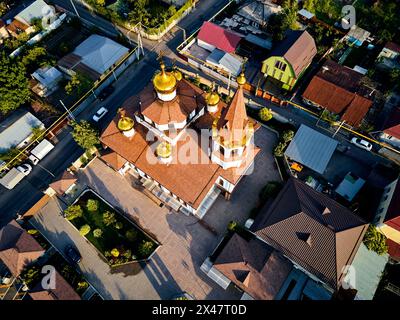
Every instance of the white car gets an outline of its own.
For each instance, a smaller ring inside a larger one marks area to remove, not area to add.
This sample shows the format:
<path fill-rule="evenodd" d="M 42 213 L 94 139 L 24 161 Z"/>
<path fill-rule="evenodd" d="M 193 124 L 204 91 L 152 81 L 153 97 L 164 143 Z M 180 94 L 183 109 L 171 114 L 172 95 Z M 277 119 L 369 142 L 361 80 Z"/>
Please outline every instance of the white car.
<path fill-rule="evenodd" d="M 93 119 L 96 123 L 97 122 L 102 118 L 105 116 L 108 111 L 105 107 L 101 107 L 96 113 L 93 117 Z"/>
<path fill-rule="evenodd" d="M 21 172 L 26 176 L 30 173 L 31 173 L 32 169 L 32 166 L 28 164 L 21 164 L 21 165 L 17 167 L 17 170 Z"/>
<path fill-rule="evenodd" d="M 371 151 L 373 146 L 372 145 L 372 144 L 365 140 L 361 139 L 357 137 L 353 137 L 351 140 L 351 143 L 359 147 L 360 148 L 364 149 L 368 151 Z"/>

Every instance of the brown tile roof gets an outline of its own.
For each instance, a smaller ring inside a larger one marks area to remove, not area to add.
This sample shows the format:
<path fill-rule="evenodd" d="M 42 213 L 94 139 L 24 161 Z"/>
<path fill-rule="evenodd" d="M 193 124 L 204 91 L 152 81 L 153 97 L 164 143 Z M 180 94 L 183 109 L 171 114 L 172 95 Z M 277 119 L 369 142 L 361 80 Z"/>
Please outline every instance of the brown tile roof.
<path fill-rule="evenodd" d="M 385 48 L 387 48 L 395 52 L 400 53 L 400 45 L 396 44 L 398 43 L 391 42 L 387 42 L 385 46 Z"/>
<path fill-rule="evenodd" d="M 81 57 L 73 53 L 70 53 L 60 59 L 57 64 L 60 66 L 73 71 L 81 73 L 85 75 L 94 81 L 98 79 L 101 75 L 101 74 L 96 71 L 92 69 L 88 66 L 81 62 Z"/>
<path fill-rule="evenodd" d="M 397 178 L 397 183 L 388 207 L 385 217 L 384 222 L 391 227 L 399 231 L 400 231 L 400 178 Z"/>
<path fill-rule="evenodd" d="M 40 281 L 29 293 L 30 297 L 34 300 L 81 300 L 80 296 L 79 296 L 64 278 L 60 275 L 58 271 L 56 271 L 55 282 L 55 289 L 43 289 Z"/>
<path fill-rule="evenodd" d="M 14 220 L 0 230 L 0 258 L 14 276 L 17 276 L 21 273 L 25 266 L 39 258 L 45 251 L 34 238 L 30 235 Z"/>
<path fill-rule="evenodd" d="M 367 113 L 373 102 L 364 95 L 368 92 L 360 84 L 361 76 L 356 72 L 348 68 L 336 64 L 332 62 L 327 62 L 324 66 L 328 67 L 329 70 L 322 69 L 318 74 L 314 76 L 302 96 L 307 99 L 334 113 L 342 115 L 341 120 L 345 120 L 349 124 L 353 126 L 358 126 Z"/>
<path fill-rule="evenodd" d="M 74 184 L 77 180 L 77 178 L 71 173 L 67 171 L 64 171 L 60 177 L 55 181 L 50 184 L 49 186 L 60 195 L 64 194 L 66 190 Z"/>
<path fill-rule="evenodd" d="M 387 134 L 395 137 L 399 139 L 400 139 L 400 107 L 396 107 L 398 108 L 394 108 L 390 115 L 385 122 L 383 131 Z"/>
<path fill-rule="evenodd" d="M 267 210 L 259 215 L 251 229 L 261 238 L 295 262 L 335 289 L 339 287 L 343 276 L 342 271 L 344 266 L 351 264 L 361 242 L 368 225 L 346 208 L 327 196 L 318 192 L 297 179 L 291 178 L 286 184 L 273 203 Z"/>
<path fill-rule="evenodd" d="M 37 212 L 47 204 L 50 199 L 50 197 L 48 194 L 44 194 L 42 198 L 37 202 L 28 210 L 22 215 L 25 217 L 27 217 L 35 215 Z"/>
<path fill-rule="evenodd" d="M 317 51 L 314 39 L 307 31 L 296 31 L 290 30 L 287 34 L 286 38 L 272 51 L 271 56 L 280 56 L 285 58 L 291 65 L 296 76 L 298 77 L 305 69 L 311 62 Z"/>
<path fill-rule="evenodd" d="M 255 238 L 247 240 L 235 233 L 225 246 L 215 261 L 214 267 L 222 273 L 244 291 L 256 299 L 265 300 L 273 300 L 279 291 L 292 269 L 292 264 L 279 253 L 270 246 Z"/>
<path fill-rule="evenodd" d="M 6 28 L 9 32 L 14 33 L 18 33 L 18 32 L 27 30 L 30 26 L 26 24 L 14 19 Z"/>
<path fill-rule="evenodd" d="M 118 171 L 119 170 L 124 166 L 127 161 L 127 160 L 122 157 L 117 153 L 112 151 L 109 152 L 101 156 L 102 159 L 111 166 L 114 170 Z"/>
<path fill-rule="evenodd" d="M 165 102 L 158 99 L 153 87 L 151 83 L 144 89 L 140 95 L 139 100 L 141 104 L 140 109 L 142 114 L 156 123 L 160 125 L 163 125 L 174 122 L 180 123 L 186 120 L 192 111 L 201 105 L 204 106 L 206 105 L 204 92 L 184 79 L 178 82 L 177 91 L 177 96 L 171 101 Z"/>

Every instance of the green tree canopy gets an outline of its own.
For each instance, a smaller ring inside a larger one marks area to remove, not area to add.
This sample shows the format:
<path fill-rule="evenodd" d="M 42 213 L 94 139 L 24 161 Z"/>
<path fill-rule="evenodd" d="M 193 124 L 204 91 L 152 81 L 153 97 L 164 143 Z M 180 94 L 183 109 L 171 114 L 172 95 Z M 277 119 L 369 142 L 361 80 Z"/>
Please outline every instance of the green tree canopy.
<path fill-rule="evenodd" d="M 273 116 L 272 111 L 271 109 L 264 107 L 259 111 L 259 116 L 262 121 L 267 121 L 271 120 Z"/>
<path fill-rule="evenodd" d="M 97 145 L 100 143 L 98 131 L 93 128 L 88 121 L 82 120 L 79 123 L 75 121 L 71 123 L 73 130 L 72 134 L 73 138 L 79 146 L 81 146 L 83 149 L 88 150 Z"/>
<path fill-rule="evenodd" d="M 369 226 L 363 240 L 364 243 L 368 249 L 373 251 L 380 255 L 382 255 L 388 252 L 388 247 L 386 241 L 387 240 L 386 236 L 379 232 L 375 226 L 371 225 L 369 225 Z"/>
<path fill-rule="evenodd" d="M 91 228 L 88 224 L 86 224 L 82 226 L 79 231 L 82 236 L 85 236 L 90 232 Z"/>
<path fill-rule="evenodd" d="M 83 213 L 82 208 L 78 205 L 71 205 L 73 206 L 69 206 L 64 212 L 64 214 L 67 220 L 72 220 L 78 217 L 81 217 Z"/>
<path fill-rule="evenodd" d="M 29 88 L 28 80 L 26 77 L 26 70 L 23 64 L 17 60 L 9 58 L 4 52 L 0 52 L 0 111 L 2 114 L 6 114 L 11 111 L 16 109 L 30 100 L 31 92 Z"/>

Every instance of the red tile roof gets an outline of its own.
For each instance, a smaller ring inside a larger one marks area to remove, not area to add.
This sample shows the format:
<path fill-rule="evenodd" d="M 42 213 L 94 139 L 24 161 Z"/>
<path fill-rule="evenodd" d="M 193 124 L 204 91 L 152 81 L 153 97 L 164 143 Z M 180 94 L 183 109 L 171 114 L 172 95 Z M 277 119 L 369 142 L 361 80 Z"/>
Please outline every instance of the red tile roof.
<path fill-rule="evenodd" d="M 207 21 L 203 23 L 197 38 L 219 49 L 228 53 L 233 53 L 236 49 L 241 38 L 239 35 L 223 28 L 210 22 Z"/>
<path fill-rule="evenodd" d="M 384 223 L 393 228 L 399 231 L 400 231 L 400 178 L 399 178 L 396 185 L 393 195 L 385 215 Z"/>
<path fill-rule="evenodd" d="M 339 288 L 343 273 L 343 266 L 351 264 L 362 240 L 368 225 L 346 208 L 327 196 L 315 190 L 299 180 L 291 178 L 286 184 L 273 203 L 267 210 L 259 215 L 251 229 L 261 238 L 280 251 L 287 257 L 301 266 L 335 289 Z"/>
<path fill-rule="evenodd" d="M 400 139 L 400 107 L 396 107 L 392 112 L 388 118 L 384 125 L 384 133 L 397 138 Z"/>
<path fill-rule="evenodd" d="M 77 178 L 71 173 L 65 170 L 62 174 L 56 181 L 52 182 L 49 186 L 60 195 L 64 194 L 77 180 Z"/>
<path fill-rule="evenodd" d="M 14 276 L 18 276 L 28 264 L 34 261 L 42 255 L 45 251 L 34 238 L 30 235 L 14 220 L 0 230 L 0 258 Z"/>
<path fill-rule="evenodd" d="M 273 300 L 279 291 L 293 267 L 291 263 L 269 245 L 255 238 L 248 240 L 235 233 L 215 260 L 214 267 L 222 273 L 244 291 L 256 299 L 265 300 Z"/>
<path fill-rule="evenodd" d="M 385 46 L 385 48 L 386 48 L 395 52 L 400 53 L 400 45 L 396 44 L 398 43 L 391 42 L 387 42 Z"/>
<path fill-rule="evenodd" d="M 347 70 L 349 68 L 340 67 L 336 67 L 334 73 L 333 71 L 331 62 L 329 65 L 329 70 L 322 69 L 318 74 L 314 76 L 302 96 L 304 98 L 311 101 L 332 112 L 341 115 L 341 119 L 353 126 L 358 126 L 369 110 L 373 102 L 369 99 L 363 96 L 365 92 L 363 88 L 358 84 L 360 79 L 359 75 Z M 342 69 L 347 72 L 337 73 L 336 69 Z"/>
<path fill-rule="evenodd" d="M 127 160 L 120 156 L 118 153 L 111 151 L 101 156 L 101 158 L 115 170 L 117 171 L 121 169 L 125 164 L 127 161 Z"/>
<path fill-rule="evenodd" d="M 396 260 L 399 261 L 400 261 L 400 244 L 388 238 L 386 242 L 388 246 L 388 252 L 390 256 L 391 257 Z"/>

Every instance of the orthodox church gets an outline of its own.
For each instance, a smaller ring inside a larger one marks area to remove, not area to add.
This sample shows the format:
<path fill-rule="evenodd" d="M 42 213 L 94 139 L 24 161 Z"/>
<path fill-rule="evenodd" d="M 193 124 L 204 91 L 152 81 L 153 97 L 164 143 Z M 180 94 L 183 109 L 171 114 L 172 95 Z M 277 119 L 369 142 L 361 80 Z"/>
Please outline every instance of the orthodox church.
<path fill-rule="evenodd" d="M 247 117 L 243 89 L 246 80 L 242 72 L 237 79 L 238 87 L 229 104 L 224 103 L 215 89 L 207 93 L 183 78 L 181 72 L 176 69 L 169 71 L 161 60 L 159 70 L 148 85 L 138 94 L 127 99 L 122 106 L 113 120 L 102 133 L 100 139 L 107 152 L 101 157 L 107 164 L 122 175 L 132 175 L 139 180 L 146 192 L 151 194 L 176 211 L 195 215 L 202 218 L 221 192 L 228 199 L 243 175 L 251 172 L 254 160 L 259 150 L 253 143 L 254 132 L 258 127 L 256 122 Z"/>

